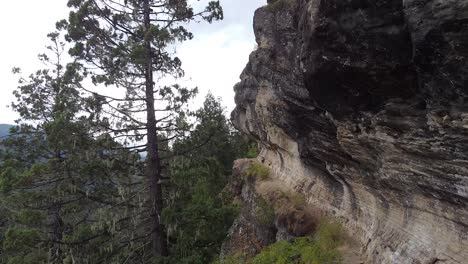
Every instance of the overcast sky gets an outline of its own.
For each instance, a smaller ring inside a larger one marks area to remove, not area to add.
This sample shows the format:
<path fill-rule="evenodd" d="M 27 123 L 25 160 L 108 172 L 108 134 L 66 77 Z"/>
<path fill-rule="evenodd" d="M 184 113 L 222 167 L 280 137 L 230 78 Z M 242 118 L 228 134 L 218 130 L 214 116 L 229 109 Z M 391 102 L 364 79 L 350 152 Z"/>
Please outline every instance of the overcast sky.
<path fill-rule="evenodd" d="M 248 56 L 255 46 L 252 25 L 253 14 L 256 8 L 266 4 L 266 0 L 221 0 L 225 17 L 224 21 L 212 24 L 202 23 L 192 26 L 196 38 L 181 46 L 178 50 L 186 75 L 185 79 L 193 86 L 199 86 L 200 93 L 194 107 L 198 106 L 209 89 L 215 96 L 221 96 L 229 113 L 234 106 L 234 99 L 233 85 L 239 80 L 239 76 L 248 60 Z M 7 107 L 13 100 L 12 92 L 17 85 L 17 78 L 11 73 L 11 69 L 17 66 L 22 68 L 22 73 L 26 75 L 42 67 L 37 58 L 37 54 L 44 52 L 44 47 L 47 43 L 46 35 L 53 30 L 56 21 L 67 17 L 69 11 L 66 6 L 67 0 L 16 0 L 14 1 L 4 1 L 0 10 L 0 30 L 2 38 L 0 42 L 0 123 L 12 123 L 18 116 Z"/>

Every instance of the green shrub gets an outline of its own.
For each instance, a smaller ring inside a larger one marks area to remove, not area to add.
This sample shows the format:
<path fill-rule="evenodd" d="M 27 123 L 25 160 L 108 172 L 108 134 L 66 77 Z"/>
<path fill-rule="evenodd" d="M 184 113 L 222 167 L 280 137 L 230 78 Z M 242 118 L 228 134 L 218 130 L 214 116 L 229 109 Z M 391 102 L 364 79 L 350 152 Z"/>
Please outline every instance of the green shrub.
<path fill-rule="evenodd" d="M 290 197 L 291 201 L 293 204 L 295 208 L 300 208 L 306 206 L 307 203 L 306 200 L 305 196 L 299 193 L 292 193 L 292 195 Z"/>
<path fill-rule="evenodd" d="M 3 249 L 6 251 L 25 251 L 30 250 L 35 247 L 40 239 L 40 235 L 38 231 L 34 229 L 13 228 L 9 228 L 5 233 L 5 237 L 3 243 Z"/>
<path fill-rule="evenodd" d="M 258 147 L 256 143 L 253 143 L 249 145 L 247 151 L 246 157 L 249 158 L 256 158 L 258 156 L 259 152 Z"/>
<path fill-rule="evenodd" d="M 258 162 L 254 162 L 245 172 L 245 175 L 251 177 L 259 178 L 263 180 L 265 180 L 269 178 L 270 172 L 269 168 L 262 164 Z"/>
<path fill-rule="evenodd" d="M 64 236 L 63 240 L 67 243 L 75 243 L 78 241 L 85 240 L 95 235 L 95 233 L 92 229 L 91 225 L 87 225 L 83 224 L 78 226 L 73 231 L 73 233 Z"/>
<path fill-rule="evenodd" d="M 294 208 L 299 210 L 303 210 L 307 205 L 307 201 L 305 196 L 301 193 L 300 193 L 293 191 L 276 190 L 272 195 L 275 197 L 274 202 L 274 207 L 279 210 L 286 208 Z"/>
<path fill-rule="evenodd" d="M 325 250 L 330 249 L 335 249 L 340 246 L 343 242 L 345 237 L 344 234 L 342 225 L 338 222 L 325 220 L 322 220 L 318 228 L 316 235 L 320 243 L 320 247 Z"/>
<path fill-rule="evenodd" d="M 259 254 L 254 257 L 249 263 L 256 264 L 297 264 L 315 264 L 336 263 L 340 263 L 342 259 L 340 254 L 338 248 L 343 242 L 342 228 L 339 223 L 323 221 L 319 227 L 316 234 L 312 237 L 300 237 L 291 243 L 287 241 L 279 241 L 267 247 Z"/>
<path fill-rule="evenodd" d="M 32 252 L 31 252 L 24 256 L 17 256 L 9 257 L 7 263 L 8 264 L 26 264 L 51 263 L 46 260 L 48 260 L 48 256 L 47 251 L 41 250 L 36 250 Z"/>
<path fill-rule="evenodd" d="M 251 262 L 253 264 L 264 264 L 268 263 L 281 264 L 294 263 L 300 256 L 300 252 L 296 245 L 285 240 L 281 240 L 269 246 L 256 256 L 255 256 Z"/>
<path fill-rule="evenodd" d="M 41 223 L 45 217 L 41 211 L 35 210 L 28 210 L 24 209 L 26 210 L 21 210 L 15 214 L 14 215 L 15 220 L 20 223 L 26 225 L 33 225 L 31 226 L 37 225 Z"/>
<path fill-rule="evenodd" d="M 257 198 L 256 205 L 257 205 L 256 212 L 256 216 L 259 221 L 262 225 L 270 225 L 274 223 L 275 217 L 275 213 L 274 209 L 267 201 L 262 198 Z"/>
<path fill-rule="evenodd" d="M 221 260 L 221 259 L 216 260 L 210 264 L 237 264 L 246 263 L 246 258 L 243 254 L 239 253 L 231 255 L 230 255 Z"/>

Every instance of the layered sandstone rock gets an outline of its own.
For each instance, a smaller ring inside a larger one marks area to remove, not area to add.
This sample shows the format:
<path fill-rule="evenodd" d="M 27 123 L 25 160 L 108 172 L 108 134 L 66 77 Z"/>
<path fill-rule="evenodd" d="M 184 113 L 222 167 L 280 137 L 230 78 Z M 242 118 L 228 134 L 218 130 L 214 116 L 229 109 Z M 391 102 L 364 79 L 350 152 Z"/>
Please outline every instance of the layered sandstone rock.
<path fill-rule="evenodd" d="M 360 243 L 368 263 L 466 263 L 468 256 L 468 0 L 278 0 L 255 11 L 254 28 L 258 47 L 250 56 L 250 60 L 241 76 L 241 82 L 235 86 L 237 107 L 232 114 L 232 119 L 238 128 L 256 138 L 263 147 L 259 160 L 271 168 L 273 177 L 297 192 L 305 195 L 309 204 L 344 219 L 347 228 Z"/>

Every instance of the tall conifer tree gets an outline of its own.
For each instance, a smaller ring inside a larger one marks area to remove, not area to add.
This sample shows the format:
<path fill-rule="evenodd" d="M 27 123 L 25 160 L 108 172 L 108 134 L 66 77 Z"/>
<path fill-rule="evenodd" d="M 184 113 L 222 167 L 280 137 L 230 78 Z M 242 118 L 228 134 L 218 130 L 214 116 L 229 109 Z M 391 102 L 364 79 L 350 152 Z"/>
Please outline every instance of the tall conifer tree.
<path fill-rule="evenodd" d="M 172 52 L 177 43 L 191 39 L 193 36 L 186 26 L 191 21 L 202 20 L 211 21 L 221 19 L 223 15 L 219 1 L 208 2 L 206 6 L 199 9 L 200 3 L 186 0 L 69 0 L 68 4 L 72 9 L 67 25 L 68 40 L 75 44 L 69 53 L 85 66 L 84 74 L 89 75 L 95 84 L 101 84 L 124 89 L 126 94 L 122 97 L 100 95 L 105 100 L 109 118 L 107 123 L 101 129 L 112 132 L 114 137 L 125 138 L 129 148 L 147 152 L 146 165 L 146 174 L 148 182 L 151 208 L 153 256 L 167 256 L 168 251 L 164 228 L 161 222 L 161 215 L 163 208 L 162 175 L 162 158 L 163 148 L 170 140 L 184 135 L 188 129 L 184 116 L 184 106 L 196 91 L 176 85 L 164 85 L 163 80 L 169 77 L 179 78 L 183 76 L 180 59 Z M 59 23 L 60 27 L 67 23 Z"/>
<path fill-rule="evenodd" d="M 171 257 L 172 263 L 210 263 L 219 253 L 222 241 L 225 239 L 228 229 L 233 222 L 236 210 L 228 199 L 223 199 L 222 191 L 227 183 L 234 160 L 245 154 L 248 142 L 236 136 L 236 132 L 231 127 L 224 114 L 224 110 L 219 100 L 212 95 L 208 94 L 202 107 L 196 113 L 197 120 L 195 128 L 190 137 L 178 140 L 173 144 L 173 152 L 179 152 L 196 146 L 196 150 L 176 157 L 170 161 L 171 183 L 168 187 L 168 205 L 165 209 L 163 219 L 168 227 L 171 252 L 175 253 Z M 238 153 L 237 149 L 245 150 Z"/>

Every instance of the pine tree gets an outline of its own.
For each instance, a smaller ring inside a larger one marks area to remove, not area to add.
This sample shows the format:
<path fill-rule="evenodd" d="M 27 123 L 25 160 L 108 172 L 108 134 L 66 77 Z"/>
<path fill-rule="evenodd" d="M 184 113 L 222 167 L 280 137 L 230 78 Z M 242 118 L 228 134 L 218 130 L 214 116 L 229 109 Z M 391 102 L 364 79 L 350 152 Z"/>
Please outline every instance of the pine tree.
<path fill-rule="evenodd" d="M 121 145 L 105 135 L 98 133 L 95 128 L 96 118 L 100 114 L 98 98 L 81 96 L 78 89 L 83 78 L 80 74 L 79 65 L 74 63 L 65 64 L 62 57 L 65 46 L 57 32 L 49 34 L 52 45 L 48 46 L 49 53 L 38 56 L 48 67 L 20 80 L 20 85 L 15 92 L 17 100 L 12 106 L 21 116 L 17 126 L 10 137 L 1 142 L 6 147 L 0 155 L 0 189 L 1 193 L 0 209 L 4 223 L 2 230 L 3 262 L 14 263 L 101 263 L 115 259 L 123 259 L 132 253 L 133 248 L 128 246 L 139 230 L 132 229 L 131 218 L 145 209 L 141 206 L 135 205 L 138 199 L 132 195 L 136 180 L 131 177 L 139 170 L 129 165 L 137 161 L 137 156 L 123 149 L 118 150 Z M 13 72 L 20 73 L 17 67 Z"/>
<path fill-rule="evenodd" d="M 249 142 L 240 136 L 233 130 L 224 114 L 224 110 L 219 100 L 208 94 L 202 108 L 197 111 L 197 126 L 189 138 L 179 140 L 174 144 L 173 151 L 196 148 L 196 150 L 176 157 L 170 161 L 171 183 L 168 187 L 168 205 L 164 211 L 164 221 L 167 226 L 172 255 L 169 263 L 209 263 L 218 256 L 221 245 L 227 234 L 228 229 L 231 225 L 236 214 L 236 208 L 229 200 L 223 197 L 223 190 L 229 179 L 234 159 L 244 156 Z"/>
<path fill-rule="evenodd" d="M 146 174 L 148 182 L 151 211 L 153 242 L 152 250 L 154 256 L 168 256 L 167 242 L 164 228 L 160 220 L 163 207 L 162 177 L 163 173 L 162 155 L 166 150 L 161 148 L 165 145 L 169 146 L 168 142 L 176 138 L 184 136 L 189 128 L 185 119 L 185 104 L 197 91 L 174 85 L 164 85 L 163 81 L 170 77 L 178 78 L 183 76 L 180 59 L 171 52 L 177 43 L 193 38 L 192 34 L 186 27 L 187 23 L 197 20 L 204 20 L 211 22 L 222 18 L 222 10 L 218 1 L 210 1 L 204 9 L 196 10 L 188 0 L 69 0 L 68 5 L 72 8 L 68 23 L 62 22 L 58 24 L 68 29 L 68 40 L 74 43 L 74 47 L 70 50 L 70 54 L 80 61 L 85 68 L 84 74 L 89 75 L 95 84 L 101 84 L 124 89 L 126 94 L 122 97 L 102 96 L 106 104 L 107 115 L 111 117 L 101 129 L 113 133 L 113 137 L 125 138 L 128 148 L 147 152 L 146 163 Z"/>

